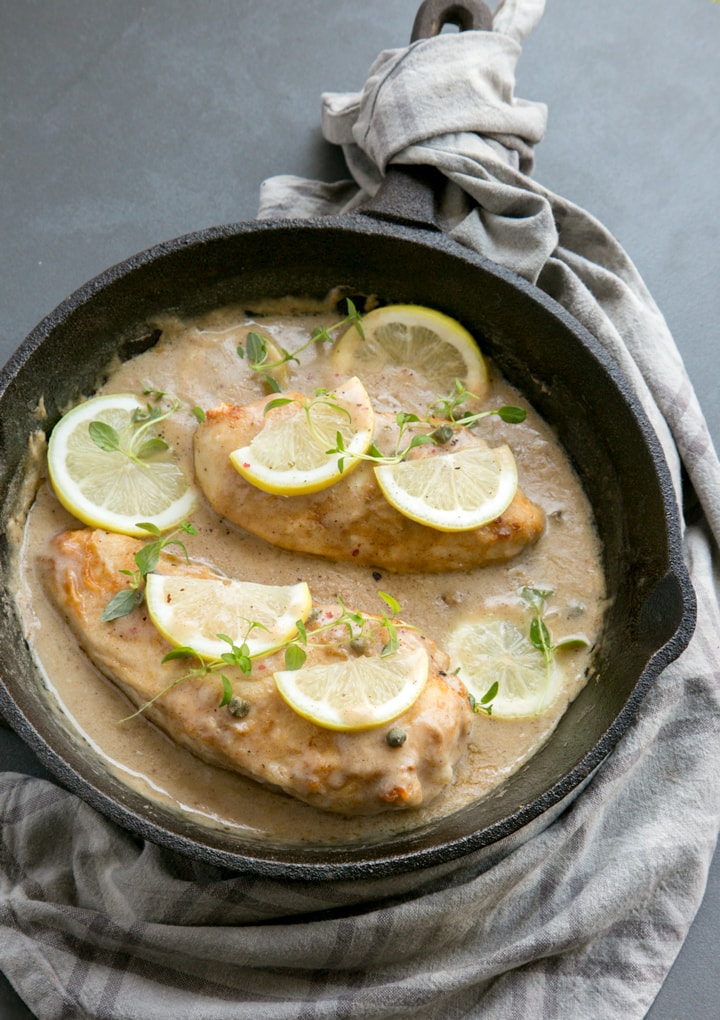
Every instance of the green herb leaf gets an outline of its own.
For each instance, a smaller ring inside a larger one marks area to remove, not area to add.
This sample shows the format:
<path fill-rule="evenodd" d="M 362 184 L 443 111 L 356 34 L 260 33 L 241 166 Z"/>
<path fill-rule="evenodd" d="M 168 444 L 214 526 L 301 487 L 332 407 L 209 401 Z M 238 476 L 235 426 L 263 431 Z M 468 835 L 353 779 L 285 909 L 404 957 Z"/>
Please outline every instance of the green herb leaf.
<path fill-rule="evenodd" d="M 190 646 L 178 646 L 164 655 L 161 661 L 164 663 L 178 659 L 197 658 L 197 654 Z"/>
<path fill-rule="evenodd" d="M 493 700 L 497 695 L 499 688 L 499 684 L 496 680 L 486 692 L 481 699 L 481 704 L 486 705 Z"/>
<path fill-rule="evenodd" d="M 133 611 L 142 601 L 143 593 L 135 588 L 128 588 L 119 592 L 107 603 L 101 617 L 102 622 L 109 622 L 124 617 Z"/>
<path fill-rule="evenodd" d="M 486 692 L 480 700 L 476 699 L 471 693 L 468 693 L 468 698 L 471 709 L 475 714 L 485 713 L 488 717 L 492 715 L 492 702 L 496 696 L 499 688 L 498 682 L 496 680 Z"/>
<path fill-rule="evenodd" d="M 380 590 L 378 590 L 378 594 L 396 617 L 398 615 L 401 609 L 400 603 L 390 594 Z"/>
<path fill-rule="evenodd" d="M 267 344 L 265 338 L 260 334 L 256 332 L 251 332 L 247 334 L 246 343 L 246 350 L 248 359 L 253 366 L 258 366 L 263 364 L 267 358 Z"/>
<path fill-rule="evenodd" d="M 252 659 L 250 655 L 248 646 L 245 642 L 241 646 L 237 646 L 230 637 L 219 632 L 216 636 L 230 645 L 231 651 L 224 653 L 220 656 L 221 661 L 230 666 L 240 668 L 243 673 L 247 675 L 252 671 Z M 251 631 L 253 625 L 249 628 Z"/>
<path fill-rule="evenodd" d="M 233 689 L 231 684 L 227 677 L 222 673 L 220 679 L 221 679 L 223 690 L 223 696 L 218 707 L 223 707 L 229 703 L 233 696 Z"/>
<path fill-rule="evenodd" d="M 162 542 L 152 542 L 143 546 L 135 553 L 134 558 L 141 575 L 143 577 L 155 570 L 158 564 L 162 547 Z"/>
<path fill-rule="evenodd" d="M 192 413 L 200 423 L 206 422 L 206 415 L 204 410 L 200 406 L 196 406 L 192 408 Z"/>
<path fill-rule="evenodd" d="M 319 326 L 313 329 L 311 333 L 311 338 L 313 342 L 331 342 L 332 339 L 329 334 L 327 327 Z"/>
<path fill-rule="evenodd" d="M 143 395 L 150 396 L 157 401 L 161 400 L 167 396 L 166 392 L 158 389 L 153 386 L 151 382 L 143 381 L 142 388 Z"/>
<path fill-rule="evenodd" d="M 423 445 L 432 444 L 436 444 L 435 438 L 430 434 L 422 434 L 418 435 L 415 435 L 404 452 L 406 453 L 415 448 Z"/>
<path fill-rule="evenodd" d="M 381 657 L 386 657 L 393 654 L 399 650 L 399 641 L 394 627 L 389 620 L 387 624 L 390 634 L 390 638 L 381 650 Z"/>
<path fill-rule="evenodd" d="M 88 428 L 90 437 L 97 447 L 106 452 L 116 452 L 121 450 L 119 436 L 116 430 L 111 426 L 106 423 L 98 421 L 91 421 Z"/>
<path fill-rule="evenodd" d="M 296 643 L 292 643 L 286 648 L 284 657 L 285 661 L 285 668 L 288 670 L 296 670 L 302 667 L 306 661 L 307 655 L 304 649 Z"/>
<path fill-rule="evenodd" d="M 353 325 L 364 342 L 366 338 L 362 322 L 362 315 L 357 309 L 352 299 L 346 297 L 346 304 L 348 313 L 345 320 L 340 325 L 348 324 Z"/>
<path fill-rule="evenodd" d="M 263 414 L 267 414 L 270 410 L 293 403 L 292 399 L 288 398 L 277 398 L 270 401 L 265 405 L 264 409 Z"/>
<path fill-rule="evenodd" d="M 526 412 L 523 408 L 507 405 L 499 408 L 497 411 L 498 416 L 504 421 L 508 423 L 515 424 L 522 423 L 526 418 Z"/>
<path fill-rule="evenodd" d="M 530 630 L 530 639 L 532 644 L 538 649 L 544 652 L 550 645 L 550 635 L 547 627 L 542 619 L 536 617 L 531 621 Z"/>
<path fill-rule="evenodd" d="M 157 538 L 161 538 L 162 533 L 158 527 L 154 523 L 148 522 L 139 522 L 135 525 L 139 528 L 153 535 Z"/>
<path fill-rule="evenodd" d="M 169 449 L 168 443 L 159 437 L 155 437 L 145 441 L 137 451 L 136 456 L 141 459 L 147 459 L 157 453 L 165 451 Z"/>

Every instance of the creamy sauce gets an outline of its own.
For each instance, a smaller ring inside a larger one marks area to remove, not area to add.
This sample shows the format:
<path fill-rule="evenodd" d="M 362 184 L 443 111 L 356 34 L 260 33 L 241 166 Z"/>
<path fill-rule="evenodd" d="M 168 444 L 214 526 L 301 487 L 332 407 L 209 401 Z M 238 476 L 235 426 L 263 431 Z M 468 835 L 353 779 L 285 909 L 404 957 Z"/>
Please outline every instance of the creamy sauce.
<path fill-rule="evenodd" d="M 583 648 L 559 653 L 564 675 L 563 695 L 544 717 L 512 722 L 476 714 L 470 744 L 450 787 L 432 804 L 417 810 L 353 819 L 328 814 L 251 781 L 200 762 L 143 719 L 120 722 L 128 713 L 128 702 L 96 671 L 49 603 L 38 578 L 37 558 L 54 534 L 79 525 L 60 505 L 46 482 L 41 480 L 28 514 L 17 562 L 17 598 L 31 647 L 43 673 L 53 707 L 114 773 L 144 796 L 189 815 L 202 824 L 292 842 L 334 843 L 371 842 L 453 812 L 487 795 L 528 760 L 549 739 L 563 712 L 586 682 L 591 653 Z M 600 631 L 605 597 L 601 552 L 587 498 L 552 430 L 491 367 L 491 390 L 486 405 L 515 404 L 528 409 L 526 422 L 510 426 L 494 416 L 484 421 L 480 432 L 493 446 L 506 441 L 515 452 L 522 490 L 547 513 L 547 528 L 537 545 L 509 562 L 457 573 L 400 575 L 341 564 L 279 550 L 218 518 L 200 496 L 192 520 L 199 534 L 186 538 L 188 554 L 240 579 L 285 584 L 305 579 L 317 602 L 341 600 L 350 607 L 374 614 L 383 609 L 377 590 L 390 591 L 402 606 L 401 617 L 443 645 L 443 636 L 463 618 L 493 614 L 508 617 L 527 629 L 518 593 L 524 584 L 553 591 L 545 618 L 555 640 L 581 631 L 593 642 Z M 101 392 L 141 392 L 148 387 L 177 395 L 184 407 L 164 424 L 163 433 L 192 478 L 192 437 L 197 423 L 192 408 L 253 401 L 266 392 L 263 382 L 236 353 L 251 328 L 272 336 L 281 347 L 292 351 L 303 344 L 314 326 L 333 323 L 332 313 L 279 303 L 261 316 L 225 308 L 196 322 L 163 321 L 159 344 L 125 364 L 115 366 Z M 407 371 L 364 380 L 377 409 L 412 410 L 422 414 L 440 394 Z M 335 385 L 326 348 L 316 344 L 291 365 L 287 387 L 307 392 Z"/>

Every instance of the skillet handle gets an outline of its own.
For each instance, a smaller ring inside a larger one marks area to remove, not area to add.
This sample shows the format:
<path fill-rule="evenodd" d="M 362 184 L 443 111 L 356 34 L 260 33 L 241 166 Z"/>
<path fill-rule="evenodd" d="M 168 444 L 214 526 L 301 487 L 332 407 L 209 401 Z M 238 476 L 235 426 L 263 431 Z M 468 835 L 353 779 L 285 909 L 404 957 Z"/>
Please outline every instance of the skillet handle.
<path fill-rule="evenodd" d="M 366 201 L 358 211 L 379 220 L 411 226 L 417 226 L 440 232 L 437 213 L 437 199 L 444 177 L 440 171 L 430 166 L 392 164 L 387 167 L 384 179 L 375 195 Z M 416 15 L 411 35 L 411 43 L 440 34 L 445 24 L 455 24 L 460 31 L 475 30 L 492 31 L 492 13 L 483 0 L 423 0 Z"/>
<path fill-rule="evenodd" d="M 455 24 L 460 31 L 475 30 L 492 30 L 492 12 L 482 0 L 459 0 L 455 2 L 444 0 L 423 0 L 415 19 L 411 36 L 411 42 L 438 35 L 446 24 Z"/>

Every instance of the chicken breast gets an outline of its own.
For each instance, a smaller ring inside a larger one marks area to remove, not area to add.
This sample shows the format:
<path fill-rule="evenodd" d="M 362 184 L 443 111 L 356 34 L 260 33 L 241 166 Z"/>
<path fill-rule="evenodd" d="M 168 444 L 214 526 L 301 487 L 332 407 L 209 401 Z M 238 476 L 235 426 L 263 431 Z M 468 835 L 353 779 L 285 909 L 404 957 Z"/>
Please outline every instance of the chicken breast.
<path fill-rule="evenodd" d="M 407 645 L 421 644 L 429 653 L 430 673 L 422 693 L 409 710 L 390 724 L 359 732 L 340 732 L 322 728 L 296 714 L 279 696 L 272 673 L 285 667 L 280 653 L 256 663 L 249 677 L 233 666 L 222 670 L 233 686 L 233 701 L 220 708 L 223 686 L 218 674 L 182 679 L 194 662 L 180 659 L 161 663 L 170 647 L 148 619 L 143 606 L 110 623 L 100 619 L 109 600 L 129 583 L 122 570 L 132 571 L 139 540 L 87 528 L 54 537 L 42 562 L 44 583 L 90 660 L 152 721 L 180 745 L 211 764 L 242 773 L 326 811 L 356 816 L 417 807 L 437 797 L 452 779 L 455 766 L 464 752 L 470 733 L 472 714 L 465 690 L 454 675 L 446 675 L 447 658 L 430 639 L 405 625 L 398 625 L 398 639 Z M 350 653 L 345 626 L 325 630 L 320 644 L 309 652 L 309 663 Z M 216 576 L 209 568 L 165 553 L 161 557 L 158 572 Z M 388 636 L 379 625 L 365 651 L 375 655 Z M 400 727 L 407 736 L 401 746 L 389 746 L 386 735 L 392 727 Z M 341 613 L 337 605 L 319 608 L 324 623 Z"/>
<path fill-rule="evenodd" d="M 273 396 L 242 406 L 224 404 L 206 412 L 205 420 L 197 429 L 194 442 L 194 459 L 197 482 L 213 509 L 224 518 L 272 544 L 288 550 L 315 554 L 337 562 L 344 561 L 404 573 L 456 571 L 510 559 L 539 538 L 544 528 L 544 513 L 519 490 L 507 510 L 491 523 L 471 531 L 443 532 L 408 519 L 386 501 L 376 481 L 371 463 L 362 462 L 333 486 L 316 493 L 289 497 L 264 492 L 242 478 L 230 463 L 230 452 L 248 444 L 264 423 L 264 407 Z M 394 415 L 376 412 L 375 442 L 382 451 L 395 431 Z M 456 449 L 479 441 L 469 429 L 460 430 L 452 442 Z M 421 446 L 412 456 L 432 456 L 440 452 L 437 447 Z M 296 398 L 301 395 L 287 392 L 284 397 Z"/>

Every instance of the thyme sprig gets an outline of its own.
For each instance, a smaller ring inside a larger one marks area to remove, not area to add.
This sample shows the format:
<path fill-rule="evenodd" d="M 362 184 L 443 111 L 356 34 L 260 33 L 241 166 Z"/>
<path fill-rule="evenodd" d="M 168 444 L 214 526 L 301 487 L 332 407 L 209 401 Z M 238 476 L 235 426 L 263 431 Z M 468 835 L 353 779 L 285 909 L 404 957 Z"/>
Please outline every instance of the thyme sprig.
<path fill-rule="evenodd" d="M 499 690 L 499 682 L 495 680 L 485 693 L 480 699 L 476 699 L 472 693 L 468 692 L 468 698 L 471 709 L 476 715 L 482 712 L 488 716 L 492 716 L 492 704 Z"/>
<path fill-rule="evenodd" d="M 119 452 L 136 464 L 149 468 L 147 462 L 153 455 L 168 450 L 168 443 L 159 436 L 150 434 L 157 425 L 179 409 L 181 404 L 177 398 L 169 397 L 169 406 L 163 407 L 160 403 L 152 404 L 148 402 L 144 408 L 140 407 L 133 411 L 130 421 L 126 427 L 119 431 L 106 422 L 95 420 L 89 423 L 89 435 L 97 447 L 106 452 Z M 168 396 L 158 391 L 146 391 L 159 398 Z"/>
<path fill-rule="evenodd" d="M 529 630 L 529 638 L 534 647 L 541 652 L 548 668 L 552 666 L 556 650 L 580 646 L 586 646 L 590 643 L 584 635 L 573 634 L 554 642 L 544 618 L 547 599 L 553 594 L 552 590 L 544 590 L 524 585 L 520 592 L 521 599 L 532 612 L 532 617 Z"/>
<path fill-rule="evenodd" d="M 237 352 L 241 358 L 246 358 L 251 370 L 261 375 L 272 392 L 280 392 L 280 385 L 272 373 L 290 361 L 299 362 L 299 356 L 307 349 L 316 344 L 332 344 L 335 340 L 337 331 L 347 326 L 354 326 L 362 338 L 365 339 L 362 324 L 362 316 L 350 298 L 346 299 L 348 313 L 344 318 L 330 326 L 318 326 L 313 329 L 308 340 L 292 352 L 280 346 L 280 357 L 270 361 L 271 355 L 267 338 L 257 331 L 248 332 L 244 345 L 238 345 Z"/>
<path fill-rule="evenodd" d="M 229 636 L 218 632 L 217 637 L 228 644 L 228 650 L 217 659 L 205 659 L 189 646 L 179 646 L 166 653 L 161 660 L 163 664 L 180 659 L 194 659 L 197 663 L 174 680 L 122 721 L 126 721 L 139 715 L 156 701 L 181 683 L 192 678 L 203 678 L 218 674 L 222 687 L 222 695 L 218 708 L 229 705 L 234 696 L 233 685 L 224 671 L 227 667 L 236 667 L 246 676 L 251 674 L 255 661 L 264 659 L 284 650 L 285 669 L 296 670 L 303 666 L 307 658 L 307 648 L 320 634 L 337 627 L 343 627 L 347 632 L 346 643 L 355 654 L 362 654 L 366 646 L 364 633 L 371 617 L 358 611 L 349 610 L 338 596 L 337 601 L 341 611 L 339 615 L 308 630 L 302 620 L 296 620 L 297 634 L 273 647 L 252 653 L 247 640 L 255 629 L 268 629 L 260 622 L 247 620 L 247 629 L 241 643 L 237 646 Z M 378 593 L 389 609 L 381 614 L 381 624 L 387 635 L 387 640 L 380 653 L 383 658 L 399 649 L 396 621 L 401 606 L 391 594 L 380 591 Z"/>
<path fill-rule="evenodd" d="M 499 408 L 468 414 L 462 405 L 471 399 L 476 400 L 480 399 L 477 395 L 467 390 L 462 381 L 456 378 L 452 392 L 446 396 L 438 398 L 429 408 L 429 415 L 433 417 L 447 420 L 457 426 L 471 427 L 482 419 L 494 414 L 499 416 L 503 421 L 513 424 L 522 423 L 526 417 L 525 409 L 510 405 L 504 405 Z"/>
<path fill-rule="evenodd" d="M 101 616 L 102 622 L 109 622 L 129 614 L 143 602 L 145 593 L 145 580 L 148 574 L 156 569 L 162 550 L 170 546 L 178 546 L 187 560 L 188 556 L 184 543 L 177 537 L 183 534 L 196 535 L 197 531 L 191 523 L 185 521 L 177 529 L 164 537 L 155 524 L 147 522 L 137 523 L 137 527 L 153 536 L 155 540 L 145 543 L 134 555 L 136 570 L 121 569 L 119 572 L 130 577 L 129 586 L 114 595 L 105 608 Z"/>
<path fill-rule="evenodd" d="M 422 445 L 443 445 L 450 441 L 457 430 L 474 426 L 483 419 L 494 415 L 509 423 L 516 424 L 525 420 L 526 414 L 524 408 L 508 405 L 458 417 L 453 417 L 460 395 L 464 394 L 463 400 L 473 396 L 456 381 L 458 391 L 449 397 L 432 405 L 429 415 L 424 418 L 414 413 L 402 411 L 396 413 L 395 417 L 398 433 L 394 449 L 390 454 L 383 454 L 373 442 L 366 452 L 350 451 L 345 444 L 345 438 L 340 430 L 336 431 L 335 446 L 325 451 L 327 456 L 338 456 L 338 467 L 341 474 L 348 458 L 369 461 L 375 464 L 392 464 L 402 462 L 412 450 Z M 341 412 L 351 421 L 351 416 L 348 410 L 341 405 L 326 388 L 317 388 L 312 397 L 305 398 L 302 404 L 309 431 L 321 443 L 322 437 L 314 426 L 312 413 L 315 408 L 321 405 L 330 406 Z M 280 396 L 266 402 L 263 411 L 264 416 L 274 409 L 296 402 L 293 398 Z M 447 416 L 447 420 L 438 425 L 438 409 Z"/>
<path fill-rule="evenodd" d="M 346 458 L 370 461 L 376 464 L 389 464 L 398 463 L 406 458 L 411 450 L 420 446 L 430 444 L 435 445 L 443 440 L 432 432 L 415 432 L 403 446 L 403 442 L 409 429 L 414 425 L 426 426 L 430 424 L 413 413 L 405 412 L 397 412 L 395 421 L 398 426 L 398 433 L 394 450 L 391 454 L 382 454 L 375 444 L 371 444 L 366 453 L 348 451 L 345 446 L 344 438 L 340 430 L 336 434 L 336 446 L 326 451 L 327 455 L 338 455 L 338 470 L 343 473 Z"/>
<path fill-rule="evenodd" d="M 347 451 L 342 433 L 336 433 L 336 446 L 326 451 L 328 455 L 339 455 L 338 467 L 343 472 L 345 459 L 349 457 L 373 462 L 377 464 L 392 464 L 402 462 L 412 450 L 422 445 L 443 445 L 450 441 L 457 430 L 475 426 L 483 419 L 494 415 L 509 423 L 516 424 L 525 420 L 526 413 L 523 408 L 507 405 L 470 414 L 464 414 L 457 409 L 474 395 L 465 389 L 459 380 L 455 380 L 455 387 L 452 394 L 435 402 L 429 409 L 427 417 L 421 417 L 414 413 L 401 411 L 396 413 L 395 420 L 398 427 L 398 434 L 393 452 L 384 455 L 373 443 L 366 453 Z M 444 421 L 438 426 L 438 418 Z M 328 399 L 328 395 L 324 393 L 324 399 Z M 408 433 L 412 433 L 408 442 Z"/>

